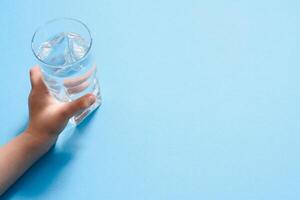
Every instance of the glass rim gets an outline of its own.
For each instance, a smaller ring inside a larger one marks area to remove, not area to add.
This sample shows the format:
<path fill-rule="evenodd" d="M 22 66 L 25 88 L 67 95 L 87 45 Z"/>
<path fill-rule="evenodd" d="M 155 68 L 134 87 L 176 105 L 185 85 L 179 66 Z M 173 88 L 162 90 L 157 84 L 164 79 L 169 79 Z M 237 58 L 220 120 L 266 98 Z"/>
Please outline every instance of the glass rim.
<path fill-rule="evenodd" d="M 59 17 L 61 18 L 56 18 L 48 21 L 38 27 L 34 33 L 31 40 L 31 49 L 34 55 L 38 61 L 47 66 L 50 67 L 66 66 L 67 67 L 81 62 L 86 58 L 89 53 L 92 46 L 93 41 L 90 30 L 89 29 L 87 25 L 81 21 L 77 19 L 73 18 L 63 17 Z M 34 41 L 37 34 L 40 31 L 49 24 L 58 21 L 63 21 L 63 20 L 76 22 L 80 24 L 87 30 L 90 40 L 89 45 L 86 52 L 85 52 L 84 56 L 75 62 L 70 64 L 64 65 L 58 65 L 50 64 L 40 59 L 36 53 L 33 46 L 34 46 Z"/>

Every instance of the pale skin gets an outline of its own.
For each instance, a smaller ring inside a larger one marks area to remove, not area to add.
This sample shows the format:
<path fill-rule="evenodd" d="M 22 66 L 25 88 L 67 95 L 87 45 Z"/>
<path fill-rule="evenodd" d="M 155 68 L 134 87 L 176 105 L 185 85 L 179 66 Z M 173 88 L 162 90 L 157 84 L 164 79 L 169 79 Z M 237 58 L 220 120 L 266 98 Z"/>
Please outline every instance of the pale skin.
<path fill-rule="evenodd" d="M 92 105 L 96 99 L 94 95 L 88 94 L 74 101 L 65 103 L 59 102 L 51 96 L 46 86 L 43 81 L 41 70 L 37 65 L 30 70 L 30 77 L 32 89 L 31 90 L 28 101 L 29 111 L 29 122 L 26 130 L 8 143 L 0 148 L 0 196 L 32 165 L 47 152 L 55 143 L 59 135 L 65 127 L 71 117 Z"/>

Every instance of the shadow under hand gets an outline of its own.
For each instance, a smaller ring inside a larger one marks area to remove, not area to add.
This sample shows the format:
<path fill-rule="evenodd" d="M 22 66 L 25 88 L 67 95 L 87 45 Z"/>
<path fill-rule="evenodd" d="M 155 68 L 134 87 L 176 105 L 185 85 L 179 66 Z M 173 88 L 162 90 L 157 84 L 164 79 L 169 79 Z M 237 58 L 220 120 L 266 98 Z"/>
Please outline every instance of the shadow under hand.
<path fill-rule="evenodd" d="M 59 145 L 66 151 L 72 154 L 74 154 L 77 152 L 76 151 L 80 150 L 80 141 L 82 141 L 82 138 L 88 130 L 86 129 L 90 126 L 89 125 L 93 119 L 93 117 L 97 111 L 97 109 L 96 109 L 83 120 L 80 124 L 75 127 L 71 125 L 65 128 L 68 130 L 67 133 L 67 134 L 62 135 L 58 144 Z"/>
<path fill-rule="evenodd" d="M 78 141 L 81 141 L 88 124 L 89 124 L 96 111 L 94 111 L 79 125 L 76 128 L 69 125 L 60 136 L 57 144 L 25 173 L 2 197 L 1 199 L 9 199 L 16 195 L 26 197 L 33 197 L 44 196 L 55 182 L 58 177 L 63 171 L 73 158 L 80 145 Z"/>

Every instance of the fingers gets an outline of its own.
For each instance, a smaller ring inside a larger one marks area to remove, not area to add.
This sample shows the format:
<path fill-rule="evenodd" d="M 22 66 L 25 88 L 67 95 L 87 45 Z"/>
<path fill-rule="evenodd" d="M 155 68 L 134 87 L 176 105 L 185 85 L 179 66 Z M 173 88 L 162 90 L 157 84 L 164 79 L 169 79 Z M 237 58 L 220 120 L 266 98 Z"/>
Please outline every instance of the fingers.
<path fill-rule="evenodd" d="M 69 118 L 73 116 L 77 113 L 87 108 L 93 104 L 96 100 L 96 97 L 92 94 L 87 94 L 74 101 L 67 103 L 64 109 L 65 113 Z"/>
<path fill-rule="evenodd" d="M 87 72 L 81 76 L 74 78 L 65 79 L 63 83 L 66 88 L 70 88 L 74 87 L 83 83 L 89 79 L 96 69 L 96 65 L 92 65 L 94 66 Z"/>
<path fill-rule="evenodd" d="M 69 94 L 75 94 L 81 92 L 86 89 L 86 88 L 90 86 L 90 82 L 88 81 L 82 83 L 81 84 L 76 86 L 76 87 L 67 88 L 68 95 Z"/>
<path fill-rule="evenodd" d="M 47 87 L 44 82 L 43 79 L 42 73 L 39 66 L 34 66 L 34 67 L 30 69 L 30 80 L 33 91 L 34 90 L 38 89 L 39 90 L 46 92 L 48 91 Z"/>
<path fill-rule="evenodd" d="M 84 90 L 91 85 L 91 81 L 89 80 L 94 73 L 96 69 L 96 65 L 92 65 L 94 66 L 88 71 L 84 74 L 80 76 L 73 78 L 68 78 L 63 81 L 63 84 L 67 90 L 69 94 L 73 94 L 78 93 Z"/>
<path fill-rule="evenodd" d="M 37 74 L 39 69 L 38 69 L 39 67 L 37 66 L 35 66 L 31 68 L 30 71 L 30 80 L 32 88 L 37 84 L 38 80 Z"/>

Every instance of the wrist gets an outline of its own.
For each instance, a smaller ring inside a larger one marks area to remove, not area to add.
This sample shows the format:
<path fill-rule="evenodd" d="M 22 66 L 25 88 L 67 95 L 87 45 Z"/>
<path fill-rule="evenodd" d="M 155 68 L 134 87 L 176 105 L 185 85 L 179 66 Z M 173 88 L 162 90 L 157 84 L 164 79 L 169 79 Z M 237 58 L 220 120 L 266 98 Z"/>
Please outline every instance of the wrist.
<path fill-rule="evenodd" d="M 28 140 L 29 143 L 32 148 L 36 148 L 46 152 L 47 151 L 54 145 L 57 139 L 57 137 L 56 135 L 52 135 L 47 133 L 38 133 L 32 130 L 28 129 L 24 132 L 23 133 L 24 137 Z"/>

